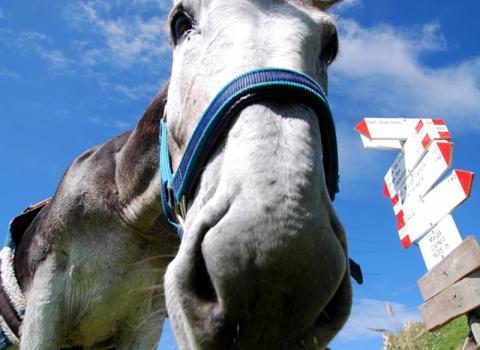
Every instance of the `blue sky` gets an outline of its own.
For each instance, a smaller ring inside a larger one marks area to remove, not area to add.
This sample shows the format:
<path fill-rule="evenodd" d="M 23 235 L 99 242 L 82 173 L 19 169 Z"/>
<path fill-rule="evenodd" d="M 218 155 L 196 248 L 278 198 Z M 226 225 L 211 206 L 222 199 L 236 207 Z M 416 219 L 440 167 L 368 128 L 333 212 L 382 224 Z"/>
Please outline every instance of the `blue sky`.
<path fill-rule="evenodd" d="M 392 152 L 364 151 L 353 127 L 364 116 L 419 116 L 443 118 L 449 126 L 455 140 L 454 167 L 479 173 L 480 167 L 480 49 L 478 44 L 480 3 L 476 0 L 464 0 L 460 3 L 447 0 L 385 1 L 347 0 L 333 11 L 338 18 L 340 37 L 340 54 L 330 71 L 330 99 L 337 126 L 340 153 L 341 187 L 335 206 L 348 232 L 351 255 L 362 265 L 366 284 L 355 287 L 354 307 L 350 321 L 332 344 L 332 349 L 381 349 L 381 335 L 368 328 L 397 329 L 405 320 L 419 320 L 417 308 L 422 301 L 416 283 L 426 270 L 417 246 L 405 251 L 398 241 L 393 213 L 389 203 L 382 197 L 382 178 L 396 154 Z M 0 0 L 0 145 L 1 183 L 0 221 L 6 230 L 9 220 L 29 204 L 51 196 L 65 168 L 82 151 L 132 127 L 169 73 L 170 53 L 164 30 L 169 1 L 151 0 L 116 1 L 96 0 L 73 0 L 68 2 L 57 0 L 12 2 Z M 480 210 L 479 187 L 474 183 L 471 199 L 453 214 L 463 238 L 478 231 L 474 218 Z M 161 343 L 161 350 L 176 349 L 168 331 Z M 392 304 L 398 321 L 394 323 L 386 312 L 386 303 Z"/>

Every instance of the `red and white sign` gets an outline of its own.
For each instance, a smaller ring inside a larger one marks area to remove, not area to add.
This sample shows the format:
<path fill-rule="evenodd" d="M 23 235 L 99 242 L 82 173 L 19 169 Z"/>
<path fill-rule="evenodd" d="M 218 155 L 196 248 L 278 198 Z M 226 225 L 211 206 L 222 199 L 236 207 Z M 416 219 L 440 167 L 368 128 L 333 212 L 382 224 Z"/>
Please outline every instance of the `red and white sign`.
<path fill-rule="evenodd" d="M 405 188 L 407 179 L 413 171 L 420 160 L 424 155 L 430 145 L 431 139 L 423 146 L 419 139 L 418 135 L 407 140 L 404 147 L 404 151 L 399 153 L 392 166 L 387 172 L 384 178 L 384 193 L 386 197 L 392 199 L 401 192 L 402 188 Z"/>
<path fill-rule="evenodd" d="M 405 192 L 400 192 L 398 196 L 402 198 L 403 208 L 407 210 L 416 206 L 420 199 L 424 197 L 437 181 L 441 177 L 442 177 L 451 166 L 453 149 L 453 143 L 447 142 L 440 142 L 436 141 L 432 145 L 425 156 L 416 168 L 415 168 L 407 179 L 405 188 Z"/>
<path fill-rule="evenodd" d="M 407 176 L 406 170 L 399 171 L 393 166 L 389 170 L 385 176 L 384 189 L 385 195 L 391 199 L 396 215 L 404 206 L 408 207 L 417 202 L 428 192 L 439 178 L 450 168 L 452 159 L 453 147 L 453 143 L 440 141 L 434 141 L 429 148 L 427 153 L 414 170 Z"/>
<path fill-rule="evenodd" d="M 397 227 L 403 247 L 407 248 L 435 226 L 438 222 L 451 212 L 470 196 L 474 174 L 470 172 L 458 170 L 454 170 L 450 176 L 449 176 L 422 198 L 415 207 L 408 209 L 408 215 L 406 215 L 402 209 L 397 215 Z"/>
<path fill-rule="evenodd" d="M 418 163 L 423 156 L 433 140 L 434 136 L 434 133 L 431 133 L 428 128 L 424 126 L 423 122 L 419 122 L 420 128 L 417 128 L 415 134 L 408 138 L 404 145 L 403 149 L 404 155 L 404 166 L 407 172 L 410 173 Z"/>
<path fill-rule="evenodd" d="M 405 164 L 404 160 L 405 156 L 404 152 L 400 152 L 393 163 L 393 164 L 387 172 L 384 178 L 384 195 L 388 198 L 393 200 L 401 190 L 405 183 L 407 176 L 407 172 L 405 168 Z"/>
<path fill-rule="evenodd" d="M 451 215 L 448 215 L 443 219 L 429 232 L 419 241 L 419 246 L 427 268 L 429 270 L 437 264 L 458 246 L 462 243 L 462 238 Z"/>
<path fill-rule="evenodd" d="M 364 118 L 360 123 L 356 125 L 355 130 L 366 137 L 372 140 L 377 139 L 383 140 L 386 139 L 405 140 L 411 136 L 413 130 L 417 128 L 420 122 L 428 129 L 434 139 L 451 139 L 450 133 L 443 120 L 437 119 L 401 118 Z"/>
<path fill-rule="evenodd" d="M 400 150 L 403 148 L 403 144 L 400 140 L 388 139 L 370 139 L 367 137 L 361 134 L 361 138 L 363 145 L 365 149 L 386 150 Z"/>
<path fill-rule="evenodd" d="M 461 236 L 450 213 L 470 196 L 474 173 L 466 171 L 455 170 L 436 186 L 434 186 L 451 166 L 453 149 L 453 143 L 444 140 L 451 140 L 451 134 L 443 121 L 435 119 L 373 118 L 365 118 L 355 128 L 361 135 L 362 142 L 365 148 L 374 149 L 391 149 L 401 151 L 384 177 L 384 195 L 392 201 L 397 220 L 397 227 L 403 247 L 408 248 L 413 242 L 418 242 L 428 270 L 438 263 L 462 242 Z"/>

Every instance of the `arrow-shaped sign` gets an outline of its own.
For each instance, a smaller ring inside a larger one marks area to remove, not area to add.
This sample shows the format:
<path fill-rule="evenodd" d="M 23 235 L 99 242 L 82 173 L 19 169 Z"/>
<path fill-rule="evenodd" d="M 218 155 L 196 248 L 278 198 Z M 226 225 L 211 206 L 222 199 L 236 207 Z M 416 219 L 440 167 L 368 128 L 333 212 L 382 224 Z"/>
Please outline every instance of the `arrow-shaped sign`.
<path fill-rule="evenodd" d="M 386 150 L 400 150 L 403 148 L 403 144 L 400 140 L 388 139 L 370 139 L 364 135 L 360 134 L 363 145 L 365 149 Z"/>
<path fill-rule="evenodd" d="M 403 148 L 404 156 L 404 166 L 407 172 L 410 173 L 418 163 L 423 156 L 430 145 L 434 138 L 439 139 L 440 136 L 436 137 L 436 133 L 431 131 L 431 129 L 425 127 L 423 122 L 420 121 L 416 130 L 415 134 L 407 139 L 405 143 Z"/>
<path fill-rule="evenodd" d="M 366 137 L 372 140 L 377 139 L 383 140 L 387 139 L 404 140 L 411 136 L 413 130 L 419 127 L 419 123 L 423 123 L 421 127 L 426 126 L 430 131 L 434 139 L 451 139 L 451 136 L 443 120 L 437 119 L 401 118 L 364 118 L 360 123 L 356 125 L 355 130 Z"/>
<path fill-rule="evenodd" d="M 410 208 L 414 208 L 423 196 L 424 197 L 437 181 L 441 177 L 442 177 L 451 166 L 453 150 L 453 143 L 445 142 L 434 142 L 425 156 L 419 164 L 413 171 L 407 179 L 406 185 L 404 188 L 405 192 L 399 191 L 399 197 L 403 198 L 403 206 L 405 213 Z"/>
<path fill-rule="evenodd" d="M 430 231 L 422 238 L 419 241 L 419 246 L 426 265 L 429 270 L 449 254 L 454 249 L 462 243 L 462 238 L 451 215 L 448 215 L 443 219 Z"/>
<path fill-rule="evenodd" d="M 406 141 L 402 151 L 397 156 L 391 168 L 387 172 L 384 178 L 385 182 L 384 194 L 389 198 L 393 198 L 404 183 L 406 179 L 410 174 L 426 152 L 432 141 L 432 139 L 427 129 L 423 127 L 420 132 L 415 134 Z"/>
<path fill-rule="evenodd" d="M 409 210 L 408 217 L 404 213 L 402 209 L 397 216 L 397 226 L 402 244 L 406 248 L 423 236 L 426 232 L 430 230 L 443 218 L 451 212 L 470 196 L 474 174 L 470 172 L 458 170 L 454 170 L 451 175 L 434 188 L 419 202 L 415 208 Z"/>
<path fill-rule="evenodd" d="M 396 215 L 403 206 L 408 207 L 411 202 L 418 202 L 432 187 L 439 178 L 449 169 L 452 159 L 453 147 L 453 143 L 440 141 L 435 141 L 430 146 L 427 153 L 414 170 L 407 176 L 406 171 L 398 171 L 398 169 L 391 167 L 385 176 L 384 188 L 384 192 L 392 201 Z"/>
<path fill-rule="evenodd" d="M 435 136 L 431 133 L 429 128 L 424 127 L 423 121 L 418 123 L 420 128 L 417 127 L 416 132 L 404 143 L 403 152 L 399 153 L 392 166 L 387 172 L 385 176 L 385 182 L 388 186 L 390 183 L 397 187 L 401 185 L 401 181 L 405 179 L 410 174 L 426 152 Z M 390 195 L 389 197 L 385 191 L 385 195 L 392 199 L 393 192 L 398 192 L 391 188 L 387 188 Z"/>

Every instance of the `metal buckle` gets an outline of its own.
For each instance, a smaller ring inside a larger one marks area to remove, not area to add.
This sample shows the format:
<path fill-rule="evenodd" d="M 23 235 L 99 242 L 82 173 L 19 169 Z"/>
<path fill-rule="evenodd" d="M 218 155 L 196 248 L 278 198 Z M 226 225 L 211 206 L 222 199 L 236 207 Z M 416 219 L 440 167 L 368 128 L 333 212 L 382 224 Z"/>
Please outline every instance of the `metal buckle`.
<path fill-rule="evenodd" d="M 178 220 L 181 226 L 183 227 L 187 212 L 187 201 L 185 196 L 182 196 L 179 202 L 175 201 L 175 205 L 174 210 Z"/>

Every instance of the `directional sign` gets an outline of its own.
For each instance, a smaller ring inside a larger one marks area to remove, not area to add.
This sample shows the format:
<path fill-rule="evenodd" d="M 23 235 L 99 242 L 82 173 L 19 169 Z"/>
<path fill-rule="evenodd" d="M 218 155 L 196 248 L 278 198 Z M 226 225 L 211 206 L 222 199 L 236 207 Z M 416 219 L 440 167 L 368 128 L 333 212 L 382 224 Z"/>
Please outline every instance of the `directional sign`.
<path fill-rule="evenodd" d="M 435 133 L 430 131 L 422 122 L 419 122 L 420 128 L 417 128 L 416 132 L 412 137 L 408 138 L 404 145 L 403 149 L 404 155 L 404 166 L 407 172 L 410 173 L 418 163 L 425 153 L 428 148 L 435 137 Z"/>
<path fill-rule="evenodd" d="M 458 246 L 462 243 L 462 238 L 451 215 L 448 215 L 443 219 L 429 232 L 421 239 L 419 241 L 419 246 L 426 265 L 428 270 L 437 264 Z"/>
<path fill-rule="evenodd" d="M 403 144 L 400 140 L 388 139 L 375 139 L 373 140 L 361 134 L 361 138 L 364 148 L 368 149 L 385 150 L 400 150 L 403 148 Z"/>
<path fill-rule="evenodd" d="M 439 119 L 421 119 L 416 126 L 417 133 L 424 125 L 429 131 L 430 135 L 436 140 L 451 140 L 452 137 L 446 125 L 443 120 Z"/>
<path fill-rule="evenodd" d="M 440 142 L 436 141 L 432 145 L 423 159 L 410 175 L 407 179 L 406 185 L 404 188 L 406 192 L 399 191 L 399 197 L 403 198 L 403 208 L 408 211 L 408 208 L 413 208 L 420 199 L 426 195 L 440 177 L 444 175 L 446 171 L 451 167 L 453 148 L 453 143 L 447 142 Z"/>
<path fill-rule="evenodd" d="M 387 172 L 384 178 L 385 182 L 384 193 L 390 199 L 394 198 L 405 183 L 406 179 L 426 152 L 432 141 L 432 139 L 429 134 L 428 130 L 424 128 L 419 133 L 415 133 L 412 137 L 408 138 L 404 145 L 403 150 L 396 158 L 391 168 Z"/>
<path fill-rule="evenodd" d="M 406 179 L 415 169 L 415 167 L 429 148 L 431 141 L 430 135 L 428 131 L 423 129 L 418 133 L 408 139 L 404 146 L 404 151 L 399 153 L 392 166 L 387 172 L 384 178 L 386 188 L 384 192 L 387 197 L 391 199 L 396 195 L 405 183 Z M 441 153 L 436 152 L 435 155 L 441 157 Z M 438 147 L 433 147 L 434 151 Z"/>
<path fill-rule="evenodd" d="M 367 137 L 371 139 L 391 139 L 404 140 L 408 137 L 411 132 L 412 127 L 408 127 L 408 123 L 407 119 L 401 118 L 364 118 L 360 123 L 356 125 L 355 130 Z"/>
<path fill-rule="evenodd" d="M 370 139 L 385 139 L 406 140 L 418 126 L 420 122 L 429 129 L 434 139 L 451 139 L 451 136 L 443 120 L 437 119 L 402 118 L 364 118 L 360 123 L 356 125 L 355 130 Z"/>
<path fill-rule="evenodd" d="M 453 143 L 446 141 L 451 139 L 451 135 L 443 120 L 420 118 L 364 118 L 354 129 L 359 132 L 365 148 L 374 149 L 401 150 L 393 164 L 384 177 L 384 195 L 391 200 L 397 219 L 397 227 L 402 244 L 407 249 L 413 242 L 418 242 L 428 268 L 430 269 L 461 243 L 461 237 L 450 213 L 470 196 L 474 173 L 466 171 L 456 170 L 438 184 L 434 186 L 451 166 L 453 149 Z"/>
<path fill-rule="evenodd" d="M 426 232 L 430 230 L 442 219 L 469 197 L 473 180 L 474 174 L 470 172 L 458 170 L 454 170 L 451 175 L 434 188 L 418 203 L 416 207 L 408 210 L 408 215 L 404 214 L 403 209 L 397 216 L 397 227 L 402 244 L 406 248 L 423 236 Z"/>
<path fill-rule="evenodd" d="M 384 181 L 385 193 L 392 201 L 395 214 L 405 206 L 412 206 L 412 200 L 415 204 L 427 193 L 439 178 L 449 169 L 452 159 L 453 147 L 453 143 L 441 141 L 434 141 L 429 148 L 427 153 L 417 166 L 408 176 L 404 169 L 399 170 L 399 166 L 392 166 L 385 176 Z"/>
<path fill-rule="evenodd" d="M 402 187 L 405 183 L 407 176 L 407 172 L 405 168 L 405 161 L 404 163 L 405 155 L 403 151 L 399 153 L 394 162 L 387 172 L 384 178 L 384 195 L 390 199 L 394 199 L 397 194 Z"/>

